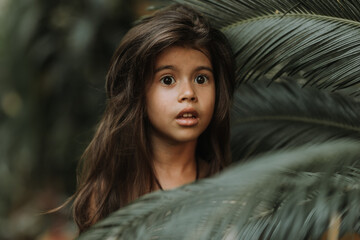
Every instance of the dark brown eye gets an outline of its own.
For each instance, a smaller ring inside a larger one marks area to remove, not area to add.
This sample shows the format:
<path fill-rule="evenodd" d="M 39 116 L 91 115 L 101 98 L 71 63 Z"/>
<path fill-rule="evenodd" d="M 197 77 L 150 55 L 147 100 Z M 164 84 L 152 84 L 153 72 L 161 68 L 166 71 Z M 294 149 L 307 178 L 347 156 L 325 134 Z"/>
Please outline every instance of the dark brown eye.
<path fill-rule="evenodd" d="M 171 85 L 175 83 L 175 79 L 173 77 L 169 76 L 166 76 L 160 79 L 160 80 L 162 84 L 167 85 Z"/>
<path fill-rule="evenodd" d="M 195 78 L 195 82 L 198 84 L 203 84 L 207 82 L 208 80 L 209 79 L 205 76 L 203 75 L 199 75 Z"/>

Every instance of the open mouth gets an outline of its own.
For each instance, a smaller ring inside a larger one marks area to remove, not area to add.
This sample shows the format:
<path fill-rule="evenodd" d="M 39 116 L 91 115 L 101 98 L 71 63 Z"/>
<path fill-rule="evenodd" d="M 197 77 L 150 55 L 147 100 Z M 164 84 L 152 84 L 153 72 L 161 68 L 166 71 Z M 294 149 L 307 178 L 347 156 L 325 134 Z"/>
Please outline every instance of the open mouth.
<path fill-rule="evenodd" d="M 194 119 L 198 118 L 198 113 L 194 110 L 189 110 L 185 109 L 179 113 L 176 117 L 178 119 L 182 119 L 180 118 L 187 119 Z"/>
<path fill-rule="evenodd" d="M 182 111 L 176 116 L 176 120 L 177 122 L 180 126 L 189 127 L 197 125 L 199 121 L 199 116 L 197 112 L 193 109 L 185 109 Z"/>

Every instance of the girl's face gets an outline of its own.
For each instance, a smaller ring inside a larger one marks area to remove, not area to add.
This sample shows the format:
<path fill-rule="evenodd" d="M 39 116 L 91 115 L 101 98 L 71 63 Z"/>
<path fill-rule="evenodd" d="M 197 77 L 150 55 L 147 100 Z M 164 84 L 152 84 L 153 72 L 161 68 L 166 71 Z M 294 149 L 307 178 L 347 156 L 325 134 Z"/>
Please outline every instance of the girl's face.
<path fill-rule="evenodd" d="M 215 99 L 215 83 L 211 61 L 202 51 L 190 48 L 174 46 L 166 49 L 156 57 L 154 73 L 146 93 L 147 114 L 152 126 L 151 136 L 172 144 L 195 141 L 207 127 L 211 121 L 214 109 Z"/>

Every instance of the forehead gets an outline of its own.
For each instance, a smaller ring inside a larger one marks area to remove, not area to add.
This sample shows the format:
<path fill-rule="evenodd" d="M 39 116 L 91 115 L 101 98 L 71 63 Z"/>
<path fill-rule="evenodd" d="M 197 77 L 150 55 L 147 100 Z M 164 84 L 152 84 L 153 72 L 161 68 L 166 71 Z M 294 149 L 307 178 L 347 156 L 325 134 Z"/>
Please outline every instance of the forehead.
<path fill-rule="evenodd" d="M 206 49 L 200 48 L 199 49 L 195 48 L 180 46 L 171 46 L 162 51 L 155 59 L 155 68 L 156 68 L 162 65 L 167 65 L 171 64 L 180 65 L 188 64 L 203 65 L 210 67 L 212 66 L 211 62 L 210 55 Z"/>

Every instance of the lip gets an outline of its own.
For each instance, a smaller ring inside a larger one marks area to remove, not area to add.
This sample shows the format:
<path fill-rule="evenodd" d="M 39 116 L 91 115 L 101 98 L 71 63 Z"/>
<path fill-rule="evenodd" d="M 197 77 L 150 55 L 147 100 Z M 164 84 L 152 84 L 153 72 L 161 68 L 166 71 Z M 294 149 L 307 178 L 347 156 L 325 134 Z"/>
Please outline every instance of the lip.
<path fill-rule="evenodd" d="M 185 108 L 179 112 L 176 117 L 176 121 L 180 126 L 189 127 L 197 125 L 199 121 L 199 115 L 197 111 L 193 108 Z M 186 113 L 191 113 L 196 118 L 182 118 L 182 115 Z"/>

